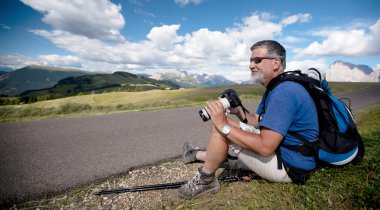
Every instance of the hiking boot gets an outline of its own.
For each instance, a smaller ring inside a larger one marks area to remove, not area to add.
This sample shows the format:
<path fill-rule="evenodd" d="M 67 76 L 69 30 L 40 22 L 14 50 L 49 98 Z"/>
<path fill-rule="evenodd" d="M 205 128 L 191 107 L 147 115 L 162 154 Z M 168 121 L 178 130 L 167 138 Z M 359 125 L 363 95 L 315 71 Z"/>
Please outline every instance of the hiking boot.
<path fill-rule="evenodd" d="M 188 142 L 185 142 L 184 146 L 183 144 L 183 154 L 182 158 L 184 163 L 186 164 L 190 163 L 197 162 L 196 155 L 196 153 L 200 150 L 199 148 L 192 145 Z"/>
<path fill-rule="evenodd" d="M 179 197 L 184 198 L 191 198 L 197 196 L 199 196 L 206 193 L 217 193 L 220 189 L 220 184 L 218 180 L 215 176 L 215 174 L 209 174 L 211 175 L 206 174 L 201 170 L 203 169 L 199 168 L 197 173 L 196 174 L 192 179 L 192 180 L 187 183 L 179 188 L 178 193 Z"/>

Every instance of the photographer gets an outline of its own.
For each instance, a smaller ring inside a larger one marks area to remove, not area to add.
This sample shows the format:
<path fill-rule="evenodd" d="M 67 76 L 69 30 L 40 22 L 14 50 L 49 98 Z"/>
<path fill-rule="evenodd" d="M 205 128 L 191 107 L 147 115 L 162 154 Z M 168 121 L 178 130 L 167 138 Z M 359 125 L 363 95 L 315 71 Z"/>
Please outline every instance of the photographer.
<path fill-rule="evenodd" d="M 214 173 L 227 158 L 229 149 L 236 153 L 239 167 L 251 170 L 261 177 L 272 182 L 295 183 L 304 183 L 316 165 L 314 157 L 306 157 L 281 145 L 296 145 L 302 143 L 288 133 L 295 133 L 310 141 L 316 139 L 318 134 L 318 120 L 316 108 L 312 99 L 306 90 L 298 83 L 288 81 L 280 84 L 267 95 L 264 106 L 262 101 L 259 106 L 256 114 L 249 114 L 241 105 L 230 109 L 230 114 L 235 114 L 242 122 L 260 129 L 258 133 L 249 132 L 242 129 L 239 122 L 227 117 L 223 105 L 219 100 L 207 104 L 205 108 L 212 121 L 211 133 L 206 151 L 201 151 L 196 147 L 185 144 L 183 158 L 185 163 L 197 161 L 204 161 L 203 167 L 199 168 L 193 179 L 179 189 L 178 193 L 180 197 L 189 198 L 205 193 L 215 193 L 219 191 L 220 185 Z M 286 52 L 283 46 L 274 40 L 265 40 L 256 43 L 251 47 L 250 70 L 253 81 L 267 87 L 272 79 L 284 72 L 286 65 Z"/>

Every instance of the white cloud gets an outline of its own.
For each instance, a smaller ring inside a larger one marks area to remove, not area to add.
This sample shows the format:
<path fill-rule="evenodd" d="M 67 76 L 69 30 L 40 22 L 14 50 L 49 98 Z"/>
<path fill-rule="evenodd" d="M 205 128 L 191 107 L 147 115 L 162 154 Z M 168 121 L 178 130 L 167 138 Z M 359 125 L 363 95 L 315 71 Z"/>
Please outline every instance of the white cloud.
<path fill-rule="evenodd" d="M 190 4 L 192 3 L 198 5 L 196 4 L 200 4 L 205 0 L 174 0 L 174 2 L 182 7 L 188 5 L 186 4 Z"/>
<path fill-rule="evenodd" d="M 143 10 L 139 9 L 134 9 L 134 12 L 137 14 L 149 17 L 155 18 L 156 17 L 153 13 L 147 12 Z"/>
<path fill-rule="evenodd" d="M 209 31 L 206 27 L 194 32 L 190 35 L 185 38 L 184 42 L 183 49 L 187 56 L 207 58 L 209 56 L 213 57 L 214 56 L 224 56 L 231 55 L 230 49 L 234 49 L 234 40 L 225 33 L 217 31 Z"/>
<path fill-rule="evenodd" d="M 67 56 L 63 56 L 53 54 L 49 55 L 41 55 L 36 58 L 20 55 L 12 55 L 0 56 L 0 66 L 9 68 L 13 69 L 17 69 L 30 65 L 52 66 L 55 67 L 67 67 L 80 68 L 82 64 L 81 65 L 82 61 L 77 57 L 69 55 Z"/>
<path fill-rule="evenodd" d="M 123 41 L 124 38 L 119 31 L 124 27 L 125 21 L 121 13 L 121 5 L 116 5 L 108 0 L 93 0 L 89 1 L 83 0 L 68 0 L 64 1 L 54 0 L 45 1 L 35 0 L 20 0 L 25 4 L 40 12 L 44 15 L 43 20 L 46 24 L 53 26 L 56 30 L 60 30 L 69 32 L 73 34 L 82 35 L 90 38 L 94 38 L 102 40 Z"/>
<path fill-rule="evenodd" d="M 304 49 L 296 49 L 295 52 L 302 56 L 307 55 L 333 55 L 356 56 L 380 55 L 380 19 L 378 19 L 377 22 L 367 28 L 363 29 L 337 30 L 338 29 L 330 30 L 326 30 L 320 31 L 316 34 L 326 38 L 321 42 L 314 41 L 308 46 Z"/>
<path fill-rule="evenodd" d="M 1 23 L 0 22 L 0 27 L 4 29 L 9 30 L 11 29 L 11 27 L 5 24 Z"/>
<path fill-rule="evenodd" d="M 180 27 L 180 25 L 162 25 L 164 26 L 157 27 L 153 27 L 149 33 L 148 32 L 147 38 L 151 40 L 155 46 L 156 46 L 161 50 L 165 51 L 169 50 L 173 50 L 174 46 L 174 43 L 181 42 L 184 38 L 180 36 L 177 36 L 177 31 Z"/>
<path fill-rule="evenodd" d="M 328 68 L 328 67 L 325 60 L 323 59 L 311 60 L 311 59 L 309 60 L 301 60 L 303 61 L 297 60 L 291 61 L 287 63 L 287 67 L 286 69 L 287 71 L 298 70 L 305 71 L 310 68 L 314 68 L 318 69 L 321 73 L 324 73 Z"/>
<path fill-rule="evenodd" d="M 68 67 L 81 67 L 81 63 L 79 58 L 74 56 L 69 55 L 67 56 L 62 56 L 53 54 L 51 55 L 42 55 L 38 56 L 39 64 L 45 66 L 52 66 L 61 67 L 59 66 Z"/>
<path fill-rule="evenodd" d="M 283 40 L 288 43 L 293 43 L 302 42 L 306 40 L 304 39 L 299 37 L 291 36 L 286 36 Z"/>
<path fill-rule="evenodd" d="M 287 26 L 285 25 L 290 25 L 295 23 L 298 22 L 302 23 L 309 22 L 311 19 L 311 15 L 307 13 L 305 14 L 299 14 L 290 16 L 286 18 L 281 21 L 281 24 Z"/>
<path fill-rule="evenodd" d="M 243 24 L 238 24 L 233 28 L 226 29 L 230 37 L 240 42 L 250 45 L 254 43 L 259 40 L 268 39 L 273 39 L 274 36 L 281 34 L 283 28 L 281 24 L 277 23 L 270 22 L 267 18 L 267 13 L 261 14 L 254 14 L 251 16 L 243 18 Z"/>
<path fill-rule="evenodd" d="M 16 69 L 24 67 L 28 65 L 36 64 L 35 59 L 33 58 L 21 55 L 0 55 L 0 66 L 3 67 L 7 68 Z"/>
<path fill-rule="evenodd" d="M 284 28 L 291 24 L 304 21 L 301 15 L 297 15 L 297 20 L 285 21 L 288 24 L 283 24 L 284 20 L 289 18 L 277 19 L 268 13 L 255 13 L 250 16 L 242 18 L 242 21 L 229 28 L 224 31 L 212 31 L 206 28 L 202 28 L 187 34 L 180 35 L 178 32 L 181 26 L 178 24 L 157 26 L 152 28 L 143 41 L 137 42 L 127 41 L 109 43 L 99 38 L 95 38 L 61 29 L 47 30 L 31 30 L 31 32 L 47 39 L 57 46 L 70 52 L 76 57 L 80 58 L 82 68 L 89 67 L 98 69 L 101 67 L 111 72 L 122 69 L 130 71 L 142 71 L 146 72 L 150 71 L 177 68 L 194 73 L 206 72 L 210 74 L 219 74 L 236 79 L 240 76 L 249 77 L 249 70 L 248 70 L 250 51 L 249 49 L 253 43 L 265 39 L 275 39 L 281 36 Z M 231 71 L 236 72 L 232 76 Z"/>

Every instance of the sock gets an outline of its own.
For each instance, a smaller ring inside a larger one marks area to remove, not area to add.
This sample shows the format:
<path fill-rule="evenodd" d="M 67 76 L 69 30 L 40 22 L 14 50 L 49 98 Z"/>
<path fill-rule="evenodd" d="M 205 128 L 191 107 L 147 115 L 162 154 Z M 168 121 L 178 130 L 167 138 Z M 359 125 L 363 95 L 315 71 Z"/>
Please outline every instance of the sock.
<path fill-rule="evenodd" d="M 211 178 L 215 176 L 215 172 L 213 173 L 207 172 L 209 171 L 204 170 L 203 166 L 202 168 L 199 168 L 199 172 L 202 173 L 200 174 L 206 178 Z"/>

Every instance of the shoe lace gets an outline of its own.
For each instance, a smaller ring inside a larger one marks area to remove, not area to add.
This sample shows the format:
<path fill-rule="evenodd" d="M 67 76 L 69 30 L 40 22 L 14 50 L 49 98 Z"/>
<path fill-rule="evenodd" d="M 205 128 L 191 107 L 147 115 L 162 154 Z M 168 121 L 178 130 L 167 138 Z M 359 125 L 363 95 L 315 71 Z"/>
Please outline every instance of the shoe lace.
<path fill-rule="evenodd" d="M 195 177 L 190 181 L 186 184 L 185 185 L 186 188 L 193 189 L 195 188 L 196 189 L 199 187 L 197 186 L 201 178 L 201 174 L 197 173 Z"/>

